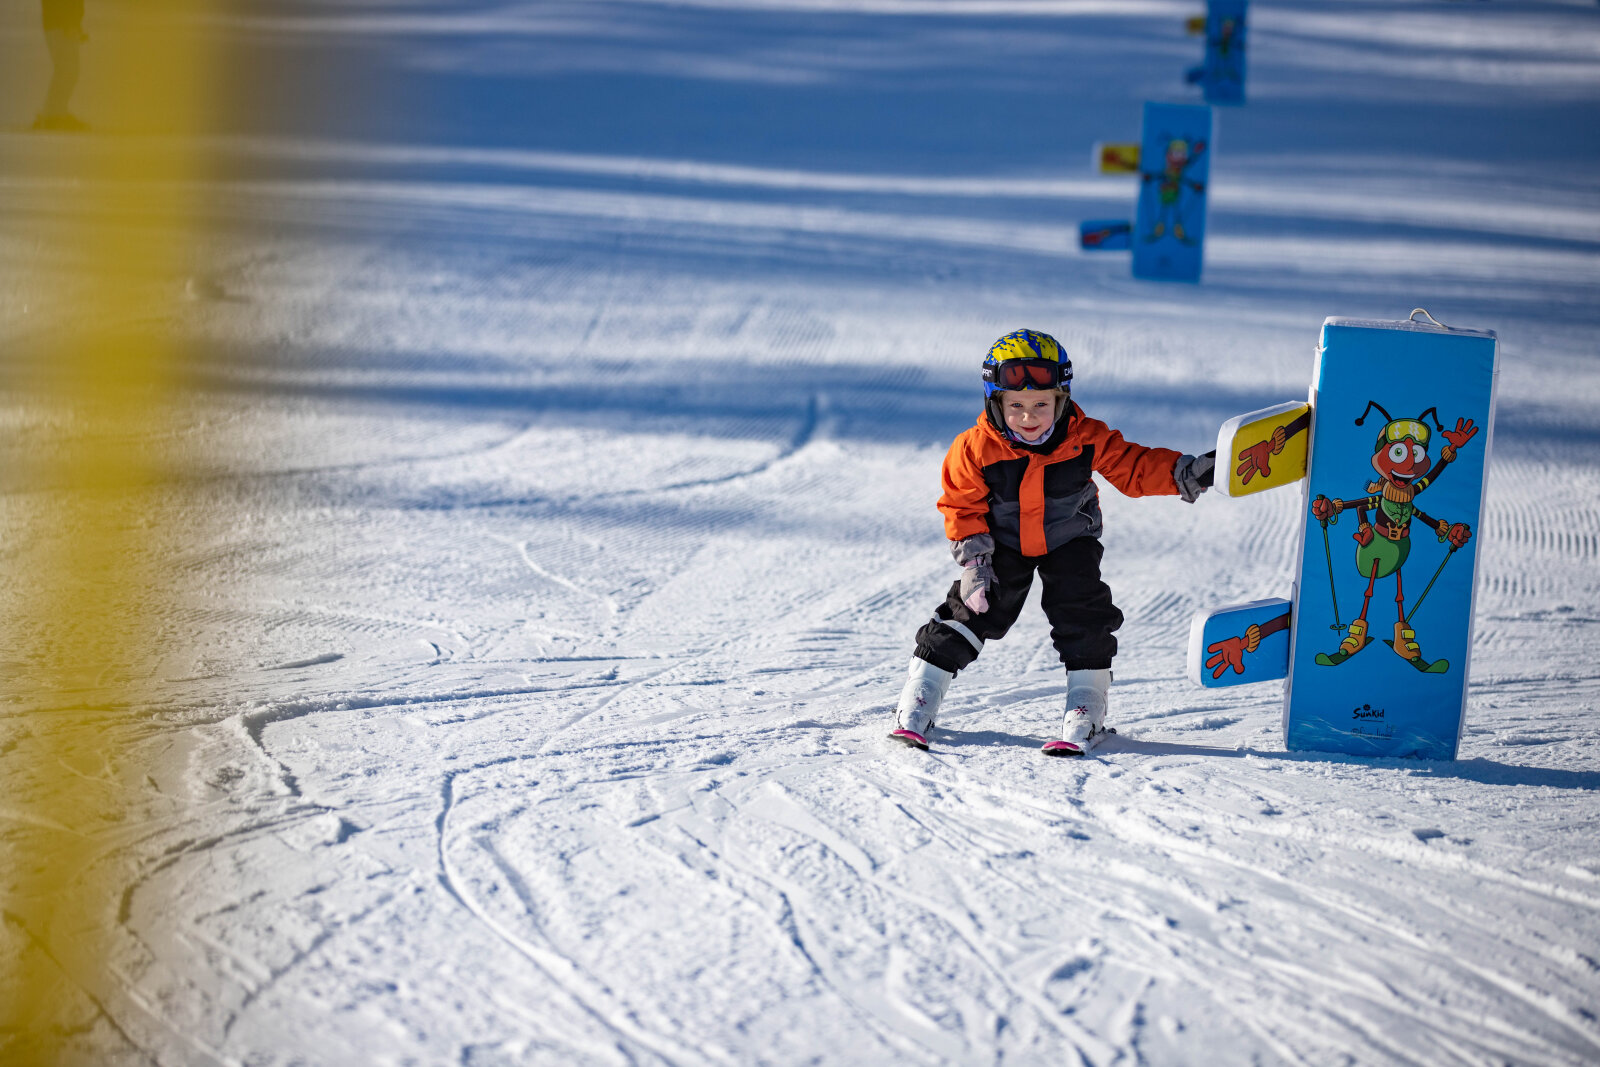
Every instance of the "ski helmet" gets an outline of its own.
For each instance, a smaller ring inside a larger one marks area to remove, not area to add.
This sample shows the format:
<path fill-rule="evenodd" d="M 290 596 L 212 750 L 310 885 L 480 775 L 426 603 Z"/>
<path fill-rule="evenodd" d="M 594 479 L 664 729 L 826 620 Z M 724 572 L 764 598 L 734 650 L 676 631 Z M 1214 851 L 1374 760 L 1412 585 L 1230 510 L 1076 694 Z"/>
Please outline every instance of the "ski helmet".
<path fill-rule="evenodd" d="M 1021 329 L 1005 335 L 993 344 L 983 362 L 982 374 L 986 400 L 1001 391 L 1023 389 L 1058 389 L 1069 395 L 1072 376 L 1071 361 L 1064 349 L 1050 335 L 1027 329 Z"/>
<path fill-rule="evenodd" d="M 1070 384 L 1072 377 L 1071 362 L 1065 351 L 1052 336 L 1023 328 L 1006 335 L 993 344 L 983 363 L 986 415 L 991 426 L 1004 436 L 1010 437 L 1002 409 L 1002 393 L 1008 390 L 1031 389 L 1056 391 L 1055 426 L 1044 442 L 1020 447 L 1036 450 L 1041 447 L 1049 447 L 1059 436 L 1071 409 Z"/>

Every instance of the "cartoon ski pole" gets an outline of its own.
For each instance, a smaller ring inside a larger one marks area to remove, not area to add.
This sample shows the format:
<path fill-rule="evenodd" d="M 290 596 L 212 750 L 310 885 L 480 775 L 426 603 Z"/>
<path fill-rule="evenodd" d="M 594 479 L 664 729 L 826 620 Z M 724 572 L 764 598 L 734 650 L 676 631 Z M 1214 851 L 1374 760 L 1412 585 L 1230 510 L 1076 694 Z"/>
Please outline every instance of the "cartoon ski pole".
<path fill-rule="evenodd" d="M 1331 523 L 1337 521 L 1337 509 L 1324 518 L 1320 518 L 1327 562 L 1330 585 L 1330 592 L 1336 622 L 1330 627 L 1337 632 L 1343 632 L 1345 628 L 1340 620 L 1340 615 L 1337 603 L 1336 584 L 1331 556 L 1331 547 L 1329 542 L 1328 527 Z"/>
<path fill-rule="evenodd" d="M 1431 589 L 1443 570 L 1460 546 L 1452 544 L 1448 551 L 1446 556 L 1442 561 L 1423 592 L 1412 606 L 1407 616 L 1407 621 L 1414 617 Z"/>

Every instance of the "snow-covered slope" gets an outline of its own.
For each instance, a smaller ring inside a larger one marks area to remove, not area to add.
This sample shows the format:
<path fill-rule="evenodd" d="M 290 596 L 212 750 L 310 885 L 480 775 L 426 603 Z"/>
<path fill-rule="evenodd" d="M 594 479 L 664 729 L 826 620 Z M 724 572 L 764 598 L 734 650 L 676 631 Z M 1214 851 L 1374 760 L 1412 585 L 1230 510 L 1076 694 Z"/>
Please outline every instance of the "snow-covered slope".
<path fill-rule="evenodd" d="M 1180 2 L 395 3 L 258 4 L 216 24 L 240 73 L 295 69 L 271 97 L 239 100 L 204 196 L 220 232 L 187 287 L 195 392 L 172 426 L 189 466 L 171 496 L 186 535 L 163 561 L 180 589 L 146 675 L 160 706 L 105 731 L 139 768 L 125 773 L 131 816 L 102 843 L 125 870 L 110 970 L 76 977 L 95 999 L 83 1039 L 102 1062 L 285 1064 L 1593 1063 L 1600 1058 L 1600 415 L 1600 16 L 1593 4 L 1255 3 L 1249 105 L 1220 112 L 1206 276 L 1199 287 L 1134 283 L 1122 258 L 1076 251 L 1077 220 L 1128 213 L 1132 185 L 1090 172 L 1090 143 L 1132 137 L 1143 99 L 1185 99 L 1181 73 L 1199 54 Z M 1141 442 L 1200 452 L 1225 417 L 1304 394 L 1325 315 L 1402 318 L 1413 308 L 1500 334 L 1502 368 L 1466 732 L 1459 762 L 1370 761 L 1283 752 L 1277 685 L 1201 692 L 1181 678 L 1188 619 L 1197 608 L 1286 592 L 1300 523 L 1297 496 L 1127 500 L 1105 488 L 1107 576 L 1127 617 L 1111 702 L 1118 737 L 1080 763 L 1040 759 L 1066 688 L 1037 609 L 957 680 L 930 755 L 884 741 L 911 638 L 953 576 L 934 503 L 943 448 L 979 411 L 978 361 L 994 337 L 1023 325 L 1054 333 L 1072 353 L 1081 405 Z M 5 135 L 0 337 L 19 354 L 60 315 L 33 208 L 97 141 Z M 50 501 L 51 487 L 4 482 L 7 530 Z M 7 760 L 27 757 L 26 705 L 6 706 Z M 26 448 L 32 415 L 7 397 L 8 450 Z M 92 118 L 99 86 L 87 66 L 79 109 Z M 25 569 L 32 547 L 11 542 L 5 566 Z"/>

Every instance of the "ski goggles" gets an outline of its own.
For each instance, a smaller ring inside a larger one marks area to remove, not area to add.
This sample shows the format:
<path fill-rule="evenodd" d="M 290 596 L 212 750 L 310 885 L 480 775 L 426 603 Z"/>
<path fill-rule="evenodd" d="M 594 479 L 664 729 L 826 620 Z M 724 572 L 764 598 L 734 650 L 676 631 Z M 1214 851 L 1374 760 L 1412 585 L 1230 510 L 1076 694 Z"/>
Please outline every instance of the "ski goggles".
<path fill-rule="evenodd" d="M 1384 439 L 1390 443 L 1400 442 L 1409 437 L 1426 448 L 1432 434 L 1426 423 L 1416 420 L 1403 419 L 1392 421 L 1387 424 L 1384 431 Z"/>
<path fill-rule="evenodd" d="M 1050 389 L 1062 388 L 1065 383 L 1060 363 L 1054 360 L 1036 359 L 1013 359 L 1003 361 L 985 369 L 985 378 L 1001 390 Z"/>

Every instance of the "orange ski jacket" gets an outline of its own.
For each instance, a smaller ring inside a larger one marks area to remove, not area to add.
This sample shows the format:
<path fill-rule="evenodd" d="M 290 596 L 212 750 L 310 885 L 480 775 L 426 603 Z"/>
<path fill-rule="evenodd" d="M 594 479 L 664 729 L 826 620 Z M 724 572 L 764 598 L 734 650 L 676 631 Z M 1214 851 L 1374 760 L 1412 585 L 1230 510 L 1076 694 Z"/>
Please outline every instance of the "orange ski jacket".
<path fill-rule="evenodd" d="M 1032 447 L 1015 444 L 994 427 L 986 412 L 951 444 L 942 468 L 943 492 L 937 505 L 944 516 L 947 537 L 954 542 L 983 532 L 1026 556 L 1041 556 L 1077 537 L 1101 535 L 1102 522 L 1097 489 L 1090 475 L 1097 471 L 1126 496 L 1179 495 L 1174 469 L 1182 454 L 1177 451 L 1134 444 L 1101 421 L 1087 416 L 1074 402 L 1069 404 L 1065 431 L 1058 425 L 1041 445 Z"/>

